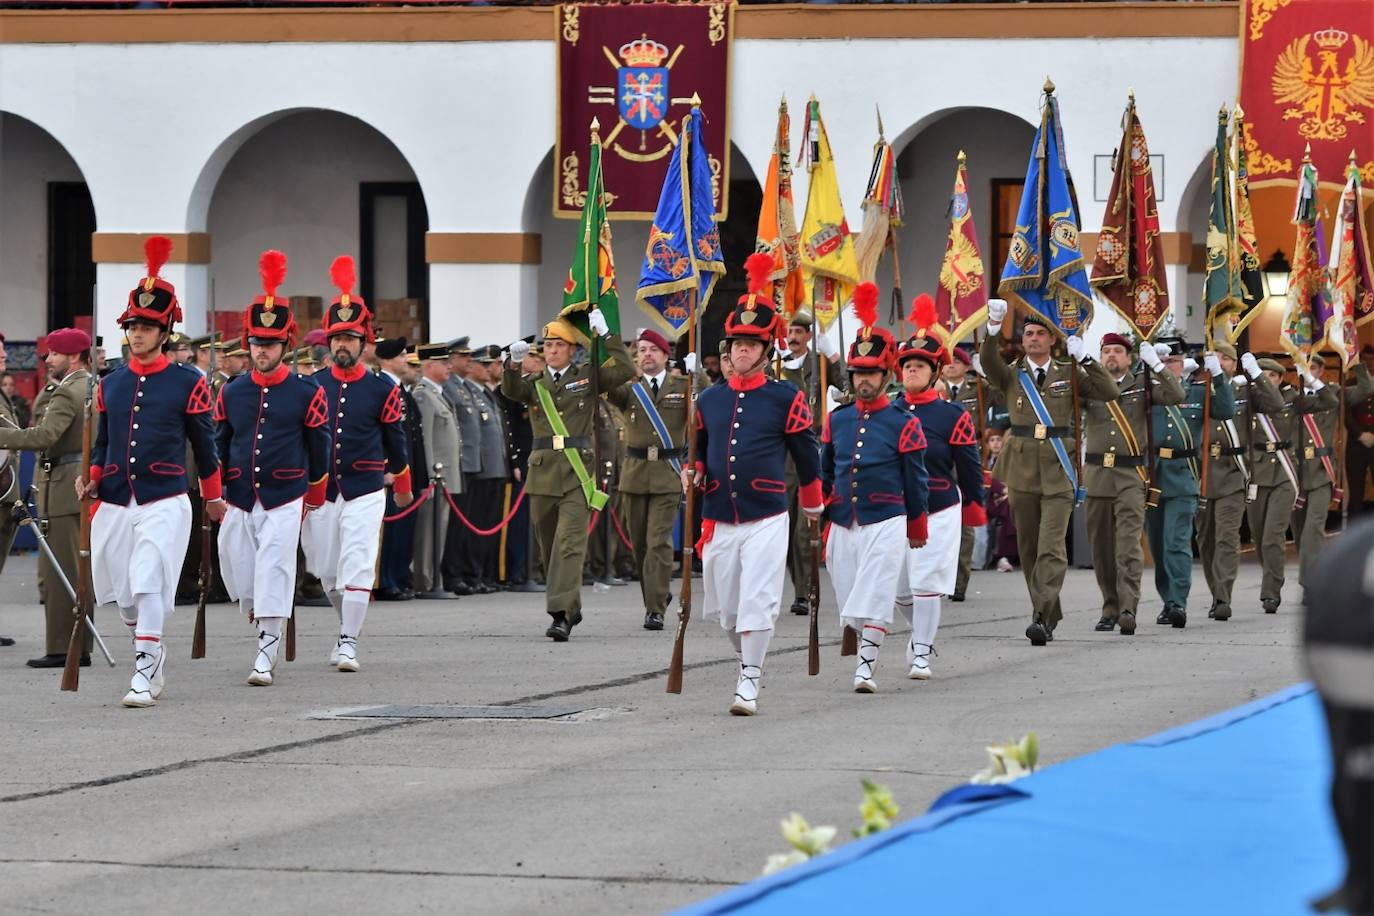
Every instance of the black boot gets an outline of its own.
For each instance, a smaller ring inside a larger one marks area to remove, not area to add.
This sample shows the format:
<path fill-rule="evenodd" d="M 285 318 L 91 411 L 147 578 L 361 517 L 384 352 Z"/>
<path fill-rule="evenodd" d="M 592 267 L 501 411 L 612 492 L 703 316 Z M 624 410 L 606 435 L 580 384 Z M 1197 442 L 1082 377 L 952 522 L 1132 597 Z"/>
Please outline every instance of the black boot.
<path fill-rule="evenodd" d="M 556 642 L 567 642 L 571 631 L 572 630 L 564 611 L 559 611 L 552 614 L 553 620 L 546 632 L 546 636 L 552 639 Z"/>

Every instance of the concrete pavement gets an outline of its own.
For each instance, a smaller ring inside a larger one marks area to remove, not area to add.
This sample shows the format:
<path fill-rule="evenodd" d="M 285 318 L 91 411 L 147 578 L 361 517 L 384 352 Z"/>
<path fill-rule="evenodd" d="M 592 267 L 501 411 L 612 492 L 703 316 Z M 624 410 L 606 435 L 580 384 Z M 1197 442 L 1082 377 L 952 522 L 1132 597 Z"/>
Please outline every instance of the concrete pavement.
<path fill-rule="evenodd" d="M 1207 621 L 1205 583 L 1196 571 L 1189 626 L 1181 631 L 1152 623 L 1160 608 L 1147 575 L 1137 637 L 1094 633 L 1098 595 L 1091 571 L 1071 571 L 1064 592 L 1066 618 L 1050 647 L 1032 649 L 1023 636 L 1027 603 L 1021 574 L 975 573 L 966 604 L 946 602 L 931 682 L 907 681 L 899 634 L 885 646 L 874 697 L 850 692 L 854 659 L 840 659 L 833 594 L 824 582 L 822 675 L 805 676 L 806 619 L 784 613 L 764 673 L 759 717 L 743 720 L 725 714 L 734 685 L 734 654 L 716 625 L 693 621 L 683 695 L 662 691 L 673 632 L 644 632 L 635 585 L 584 597 L 588 618 L 565 646 L 543 638 L 542 595 L 506 594 L 449 601 L 373 604 L 360 645 L 361 673 L 339 674 L 324 663 L 336 628 L 332 609 L 300 608 L 299 659 L 280 665 L 274 688 L 244 686 L 254 653 L 254 632 L 229 605 L 211 607 L 207 659 L 189 659 L 194 609 L 179 609 L 169 626 L 168 691 L 154 710 L 122 709 L 132 654 L 112 607 L 97 617 L 120 665 L 83 668 L 79 694 L 59 693 L 58 673 L 22 667 L 42 644 L 32 558 L 12 558 L 0 579 L 0 630 L 20 643 L 0 650 L 0 681 L 8 700 L 0 728 L 0 907 L 4 913 L 283 913 L 346 908 L 369 912 L 652 913 L 682 905 L 757 876 L 768 853 L 785 851 L 776 823 L 793 810 L 847 833 L 858 822 L 859 780 L 868 775 L 889 785 L 908 818 L 984 765 L 983 745 L 1036 729 L 1047 764 L 1220 711 L 1299 680 L 1299 594 L 1294 567 L 1279 615 L 1260 613 L 1257 566 L 1244 563 L 1230 623 Z M 560 719 L 358 719 L 321 717 L 331 712 L 393 704 L 576 708 L 583 711 Z"/>

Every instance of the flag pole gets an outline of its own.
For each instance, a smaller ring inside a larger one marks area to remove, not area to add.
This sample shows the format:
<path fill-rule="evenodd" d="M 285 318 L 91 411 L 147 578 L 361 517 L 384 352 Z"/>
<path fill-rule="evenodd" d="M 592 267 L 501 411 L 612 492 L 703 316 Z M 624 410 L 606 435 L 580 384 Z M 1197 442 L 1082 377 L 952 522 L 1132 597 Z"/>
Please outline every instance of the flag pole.
<path fill-rule="evenodd" d="M 588 353 L 590 384 L 593 411 L 592 422 L 592 447 L 594 480 L 603 480 L 608 488 L 609 482 L 601 462 L 601 439 L 602 425 L 599 373 L 601 362 L 598 352 L 599 335 L 593 334 L 589 340 Z M 584 221 L 582 250 L 584 260 L 583 275 L 589 298 L 588 315 L 593 308 L 599 308 L 600 284 L 596 283 L 596 301 L 592 302 L 592 277 L 599 276 L 593 269 L 592 252 L 596 251 L 599 259 L 599 240 L 595 250 L 592 246 L 590 219 Z M 593 117 L 590 126 L 590 146 L 600 146 L 599 118 Z M 600 174 L 600 158 L 598 155 L 598 174 L 591 176 L 592 185 L 587 190 L 588 195 L 601 193 Z M 604 551 L 603 576 L 609 580 L 609 545 L 603 536 Z M 606 514 L 611 508 L 608 494 L 607 502 L 600 512 L 599 522 L 609 524 Z"/>

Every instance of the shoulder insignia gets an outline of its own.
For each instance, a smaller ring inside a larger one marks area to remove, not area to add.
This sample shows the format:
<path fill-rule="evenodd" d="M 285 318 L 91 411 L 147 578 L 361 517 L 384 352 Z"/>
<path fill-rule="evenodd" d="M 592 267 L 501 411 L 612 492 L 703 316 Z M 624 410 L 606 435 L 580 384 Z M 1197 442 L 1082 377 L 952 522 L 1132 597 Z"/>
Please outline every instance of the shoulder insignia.
<path fill-rule="evenodd" d="M 908 419 L 901 432 L 898 445 L 899 452 L 906 453 L 925 449 L 927 445 L 922 426 L 918 417 L 913 416 Z"/>
<path fill-rule="evenodd" d="M 949 443 L 953 446 L 977 446 L 977 439 L 970 414 L 965 411 L 959 417 L 950 435 Z"/>
<path fill-rule="evenodd" d="M 224 403 L 224 394 L 222 389 L 215 400 L 215 404 L 213 418 L 216 423 L 226 421 L 226 413 Z"/>
<path fill-rule="evenodd" d="M 785 430 L 785 434 L 795 434 L 810 428 L 813 423 L 812 413 L 804 395 L 801 391 L 797 391 L 789 408 Z"/>
<path fill-rule="evenodd" d="M 400 397 L 399 388 L 393 385 L 388 393 L 381 412 L 380 421 L 389 424 L 399 422 L 404 416 L 403 402 Z"/>
<path fill-rule="evenodd" d="M 306 428 L 316 428 L 324 424 L 328 415 L 328 402 L 324 388 L 317 387 L 313 397 L 307 409 L 305 422 Z"/>
<path fill-rule="evenodd" d="M 211 394 L 208 385 L 203 377 L 198 377 L 190 393 L 186 406 L 186 413 L 194 415 L 210 412 L 212 408 Z"/>

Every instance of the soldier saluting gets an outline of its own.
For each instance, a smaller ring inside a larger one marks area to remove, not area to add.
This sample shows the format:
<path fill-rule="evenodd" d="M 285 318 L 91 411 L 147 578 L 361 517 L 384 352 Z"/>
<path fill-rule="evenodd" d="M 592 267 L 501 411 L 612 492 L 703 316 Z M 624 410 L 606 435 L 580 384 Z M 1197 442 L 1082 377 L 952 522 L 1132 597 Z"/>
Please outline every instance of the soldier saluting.
<path fill-rule="evenodd" d="M 76 582 L 81 506 L 71 483 L 80 475 L 84 407 L 89 377 L 90 336 L 77 328 L 63 328 L 46 335 L 48 382 L 34 402 L 35 426 L 22 429 L 0 424 L 0 449 L 38 451 L 34 483 L 38 496 L 38 509 L 44 520 L 47 540 L 68 582 Z M 61 668 L 65 662 L 74 604 L 71 596 L 49 565 L 46 556 L 40 552 L 39 561 L 46 620 L 45 655 L 27 661 L 29 668 Z M 92 637 L 85 629 L 81 665 L 88 666 Z"/>
<path fill-rule="evenodd" d="M 98 429 L 86 477 L 76 479 L 77 496 L 93 495 L 101 501 L 91 521 L 92 580 L 96 603 L 117 602 L 122 621 L 134 632 L 135 664 L 130 686 L 121 703 L 127 707 L 153 707 L 164 689 L 166 648 L 161 638 L 165 621 L 173 612 L 174 593 L 192 523 L 185 459 L 188 440 L 193 451 L 206 513 L 219 522 L 225 511 L 211 421 L 212 399 L 206 379 L 193 367 L 170 363 L 161 350 L 181 313 L 173 285 L 157 275 L 173 249 L 166 237 L 152 237 L 146 242 L 147 274 L 129 294 L 128 305 L 118 320 L 127 337 L 128 362 L 102 379 L 97 392 Z"/>
<path fill-rule="evenodd" d="M 564 317 L 547 323 L 542 332 L 546 367 L 543 373 L 526 378 L 520 367 L 531 346 L 521 339 L 511 343 L 501 389 L 507 398 L 530 406 L 533 439 L 526 484 L 531 506 L 531 519 L 546 576 L 546 610 L 552 619 L 545 635 L 557 642 L 567 642 L 572 629 L 582 620 L 580 593 L 590 511 L 593 501 L 600 502 L 591 469 L 591 443 L 596 405 L 592 396 L 593 371 L 600 389 L 609 391 L 633 378 L 634 366 L 624 344 L 613 334 L 599 308 L 588 312 L 588 328 L 604 342 L 609 357 L 600 365 L 573 364 L 573 355 L 580 334 Z"/>
<path fill-rule="evenodd" d="M 297 326 L 285 299 L 275 294 L 286 273 L 286 258 L 280 251 L 267 251 L 259 261 L 265 291 L 245 310 L 243 336 L 253 369 L 222 387 L 216 404 L 217 442 L 229 507 L 221 524 L 218 551 L 227 592 L 258 627 L 258 648 L 247 684 L 271 686 L 285 620 L 291 616 L 294 603 L 297 551 L 304 512 L 324 503 L 328 473 L 327 403 L 323 389 L 310 378 L 293 374 L 282 358 L 294 343 Z"/>

